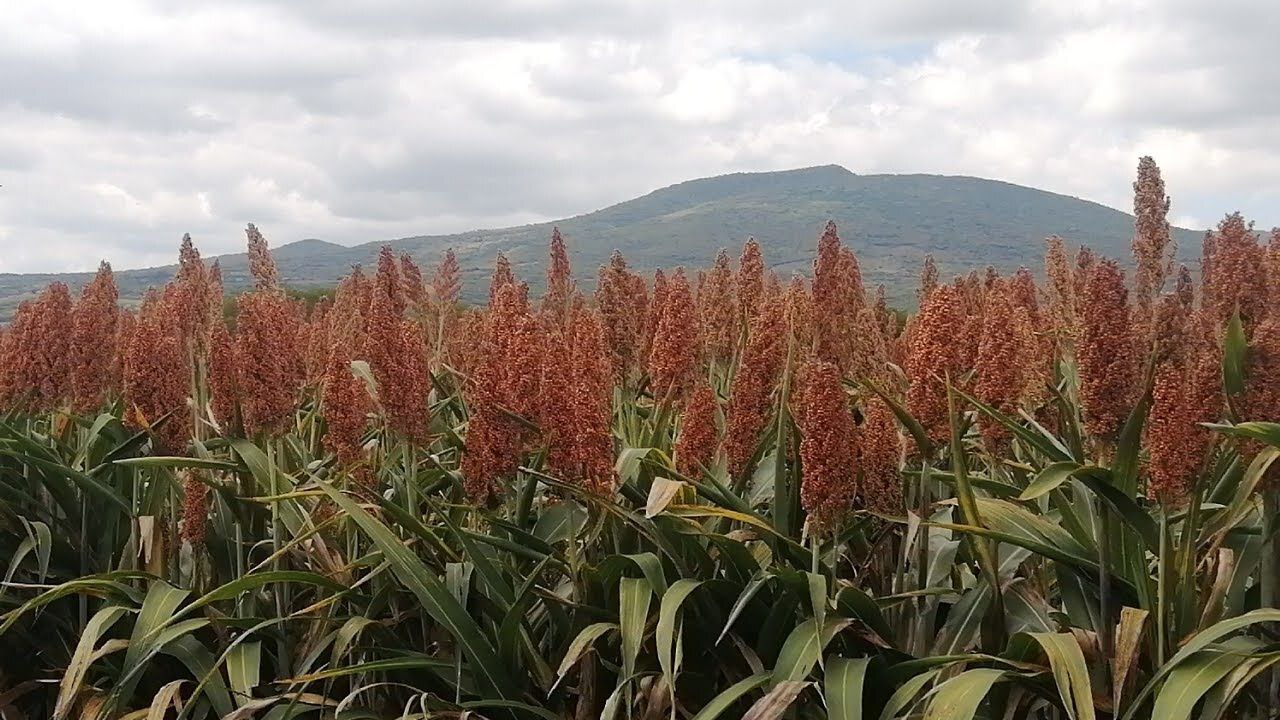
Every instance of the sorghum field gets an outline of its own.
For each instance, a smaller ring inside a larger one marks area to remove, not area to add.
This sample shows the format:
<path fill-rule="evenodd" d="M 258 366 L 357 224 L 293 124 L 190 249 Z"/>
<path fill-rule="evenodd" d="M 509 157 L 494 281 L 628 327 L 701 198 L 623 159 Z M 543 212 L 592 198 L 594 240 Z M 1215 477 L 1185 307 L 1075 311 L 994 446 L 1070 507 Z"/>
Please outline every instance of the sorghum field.
<path fill-rule="evenodd" d="M 1135 185 L 1132 271 L 1051 236 L 1042 267 L 1003 276 L 988 268 L 948 282 L 927 260 L 920 275 L 920 310 L 903 322 L 860 277 L 858 260 L 828 223 L 807 278 L 772 274 L 760 244 L 748 240 L 736 262 L 723 250 L 707 267 L 638 275 L 616 254 L 588 296 L 573 284 L 564 240 L 551 236 L 545 295 L 535 298 L 499 254 L 485 307 L 464 307 L 452 252 L 426 271 L 386 249 L 375 270 L 354 269 L 332 297 L 309 310 L 285 295 L 264 236 L 247 228 L 254 284 L 225 319 L 220 275 L 184 237 L 177 275 L 133 310 L 121 308 L 108 265 L 77 297 L 57 283 L 20 309 L 0 341 L 0 717 L 11 718 L 309 718 L 670 719 L 1270 718 L 1280 689 L 1275 520 L 1279 511 L 1280 380 L 1280 231 L 1261 237 L 1236 213 L 1206 235 L 1199 269 L 1174 266 L 1164 186 L 1154 162 L 1143 158 Z"/>

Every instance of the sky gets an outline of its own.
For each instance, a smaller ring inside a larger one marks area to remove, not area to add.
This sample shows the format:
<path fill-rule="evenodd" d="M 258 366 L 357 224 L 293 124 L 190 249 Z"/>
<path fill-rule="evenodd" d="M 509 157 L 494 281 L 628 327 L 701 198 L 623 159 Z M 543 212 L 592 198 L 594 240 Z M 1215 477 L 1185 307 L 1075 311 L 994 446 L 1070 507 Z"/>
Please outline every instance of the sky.
<path fill-rule="evenodd" d="M 1280 92 L 1275 38 L 1280 36 L 1280 5 L 1269 0 L 1008 0 L 852 2 L 749 0 L 366 0 L 66 0 L 0 3 L 0 272 L 88 271 L 106 257 L 119 269 L 169 263 L 184 231 L 209 255 L 243 250 L 243 225 L 254 221 L 274 246 L 310 237 L 346 244 L 548 220 L 587 212 L 683 180 L 738 171 L 772 170 L 835 163 L 858 173 L 940 172 L 1000 179 L 1128 208 L 1138 156 L 1152 154 L 1163 171 L 1176 224 L 1201 229 L 1237 209 L 1266 229 L 1280 224 Z"/>

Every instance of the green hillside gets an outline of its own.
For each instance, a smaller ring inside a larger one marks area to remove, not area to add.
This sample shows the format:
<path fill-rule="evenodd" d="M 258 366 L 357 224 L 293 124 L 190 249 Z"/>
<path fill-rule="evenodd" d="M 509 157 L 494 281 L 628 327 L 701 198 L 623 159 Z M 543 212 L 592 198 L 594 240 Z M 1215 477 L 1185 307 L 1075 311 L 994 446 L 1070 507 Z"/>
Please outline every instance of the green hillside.
<path fill-rule="evenodd" d="M 1128 258 L 1132 216 L 1093 202 L 1003 182 L 960 176 L 916 175 L 859 175 L 832 165 L 777 172 L 741 173 L 684 182 L 587 214 L 548 223 L 447 235 L 401 238 L 390 242 L 398 251 L 409 252 L 429 271 L 445 248 L 454 247 L 465 274 L 464 296 L 475 301 L 484 295 L 485 280 L 497 251 L 506 252 L 518 272 L 536 288 L 540 285 L 547 240 L 557 224 L 568 241 L 580 283 L 589 289 L 598 266 L 606 261 L 613 248 L 621 249 L 633 266 L 647 270 L 684 264 L 704 266 L 719 247 L 728 247 L 734 254 L 750 234 L 762 243 L 768 263 L 784 275 L 807 269 L 821 228 L 829 218 L 838 222 L 843 240 L 857 250 L 868 285 L 886 284 L 892 301 L 909 306 L 920 261 L 926 252 L 933 252 L 943 275 L 989 264 L 1002 270 L 1041 265 L 1044 236 L 1058 233 L 1072 244 L 1085 243 L 1107 256 Z M 305 240 L 275 248 L 283 280 L 296 287 L 332 285 L 356 263 L 371 264 L 384 240 L 348 248 L 319 240 Z M 88 275 L 0 275 L 0 315 L 6 316 L 17 303 L 50 281 L 59 279 L 78 286 Z M 172 276 L 172 266 L 117 272 L 123 297 L 134 298 Z M 247 284 L 247 258 L 242 254 L 221 257 L 227 287 L 234 292 Z M 1180 258 L 1198 255 L 1200 231 L 1175 230 Z"/>

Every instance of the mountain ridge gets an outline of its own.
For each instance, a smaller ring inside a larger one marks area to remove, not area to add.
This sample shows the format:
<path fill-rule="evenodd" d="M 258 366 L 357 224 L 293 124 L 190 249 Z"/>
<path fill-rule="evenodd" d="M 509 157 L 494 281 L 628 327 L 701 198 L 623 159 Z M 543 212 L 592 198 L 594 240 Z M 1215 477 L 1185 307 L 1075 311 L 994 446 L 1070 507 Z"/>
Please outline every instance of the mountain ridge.
<path fill-rule="evenodd" d="M 891 302 L 910 307 L 916 274 L 924 254 L 932 251 L 944 275 L 992 265 L 1007 272 L 1023 264 L 1039 270 L 1044 237 L 1053 234 L 1127 262 L 1133 219 L 1129 214 L 1092 201 L 1003 181 L 960 175 L 918 174 L 856 174 L 837 164 L 777 171 L 733 173 L 684 181 L 597 210 L 554 221 L 449 234 L 419 235 L 345 246 L 311 237 L 273 248 L 284 283 L 299 287 L 331 286 L 356 263 L 369 265 L 384 244 L 411 255 L 429 272 L 446 248 L 454 247 L 464 274 L 464 299 L 481 300 L 496 252 L 506 253 L 516 271 L 538 290 L 551 229 L 559 225 L 569 247 L 577 281 L 590 290 L 598 268 L 617 247 L 636 269 L 708 265 L 719 246 L 735 254 L 749 235 L 761 242 L 767 264 L 783 274 L 805 269 L 826 220 L 835 220 L 846 243 L 858 254 L 868 286 L 885 283 Z M 79 287 L 92 273 L 43 273 L 39 274 L 0 274 L 0 317 L 7 317 L 16 305 L 53 280 Z M 174 265 L 116 271 L 122 298 L 135 301 L 150 286 L 160 286 L 173 275 Z M 250 284 L 245 253 L 218 256 L 229 292 Z M 1191 258 L 1202 232 L 1174 228 L 1180 259 Z"/>

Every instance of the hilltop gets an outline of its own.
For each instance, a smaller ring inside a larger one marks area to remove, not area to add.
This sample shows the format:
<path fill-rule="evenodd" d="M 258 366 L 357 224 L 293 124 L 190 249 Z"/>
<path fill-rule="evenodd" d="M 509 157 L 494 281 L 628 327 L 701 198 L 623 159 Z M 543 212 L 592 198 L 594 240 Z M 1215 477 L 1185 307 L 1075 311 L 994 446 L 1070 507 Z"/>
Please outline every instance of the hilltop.
<path fill-rule="evenodd" d="M 1071 244 L 1087 244 L 1102 254 L 1127 260 L 1133 220 L 1129 214 L 1086 200 L 1004 182 L 972 177 L 916 174 L 858 175 L 838 165 L 773 172 L 739 173 L 687 181 L 589 213 L 545 223 L 444 235 L 422 235 L 347 247 L 312 238 L 283 245 L 274 250 L 283 281 L 296 288 L 332 285 L 356 263 L 371 265 L 383 244 L 413 255 L 428 273 L 446 248 L 454 247 L 464 272 L 464 298 L 480 301 L 495 253 L 506 252 L 517 272 L 537 290 L 541 283 L 546 247 L 553 225 L 566 236 L 580 284 L 590 290 L 597 269 L 617 247 L 634 267 L 644 270 L 681 265 L 706 266 L 718 248 L 727 247 L 734 256 L 749 235 L 761 241 L 768 264 L 782 275 L 807 270 L 823 223 L 834 218 L 845 242 L 857 251 L 868 286 L 884 283 L 894 304 L 908 307 L 923 254 L 932 251 L 943 275 L 990 264 L 1005 272 L 1023 265 L 1040 269 L 1045 235 L 1059 234 Z M 8 317 L 17 303 L 56 279 L 78 287 L 88 274 L 0 274 L 0 316 Z M 117 271 L 122 297 L 131 299 L 171 278 L 174 266 Z M 248 286 L 247 256 L 237 253 L 220 257 L 229 292 Z M 1201 240 L 1199 231 L 1174 229 L 1180 258 L 1194 256 Z"/>

